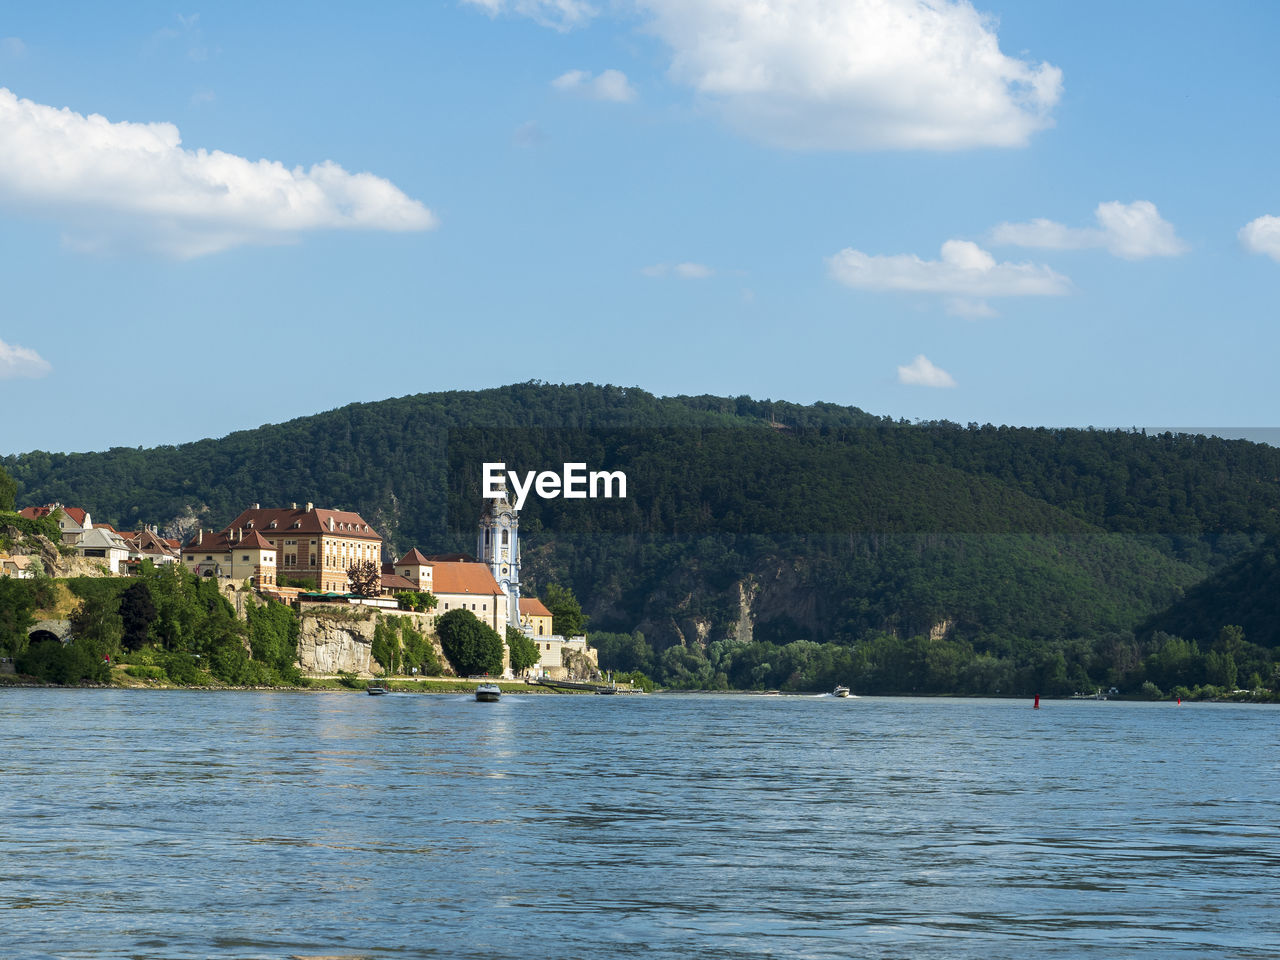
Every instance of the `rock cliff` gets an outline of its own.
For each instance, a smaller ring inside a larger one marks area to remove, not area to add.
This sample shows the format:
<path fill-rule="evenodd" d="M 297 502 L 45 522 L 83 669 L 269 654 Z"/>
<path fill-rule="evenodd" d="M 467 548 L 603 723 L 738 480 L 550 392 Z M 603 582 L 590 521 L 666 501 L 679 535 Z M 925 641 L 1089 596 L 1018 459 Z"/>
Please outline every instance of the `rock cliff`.
<path fill-rule="evenodd" d="M 358 619 L 346 610 L 340 611 L 341 617 L 326 611 L 307 610 L 302 613 L 298 645 L 299 661 L 302 671 L 310 675 L 325 675 L 343 672 L 371 675 L 376 665 L 371 655 L 376 620 L 371 611 L 366 619 Z"/>

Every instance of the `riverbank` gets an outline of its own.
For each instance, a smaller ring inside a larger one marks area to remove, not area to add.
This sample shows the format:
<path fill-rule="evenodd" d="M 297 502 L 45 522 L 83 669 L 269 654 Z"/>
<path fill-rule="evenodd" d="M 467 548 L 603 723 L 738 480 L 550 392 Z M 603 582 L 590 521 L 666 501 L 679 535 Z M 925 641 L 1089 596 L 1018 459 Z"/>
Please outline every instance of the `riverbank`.
<path fill-rule="evenodd" d="M 537 695 L 591 692 L 556 690 L 520 681 L 502 680 L 487 681 L 458 678 L 349 678 L 336 676 L 307 678 L 303 684 L 293 685 L 248 686 L 214 683 L 179 684 L 160 679 L 131 677 L 120 667 L 113 670 L 111 683 L 82 682 L 78 684 L 58 685 L 23 675 L 0 675 L 0 688 L 96 689 L 105 690 L 175 690 L 350 693 L 366 693 L 370 685 L 383 686 L 395 693 L 432 694 L 472 693 L 480 682 L 496 682 L 504 694 L 523 695 Z"/>

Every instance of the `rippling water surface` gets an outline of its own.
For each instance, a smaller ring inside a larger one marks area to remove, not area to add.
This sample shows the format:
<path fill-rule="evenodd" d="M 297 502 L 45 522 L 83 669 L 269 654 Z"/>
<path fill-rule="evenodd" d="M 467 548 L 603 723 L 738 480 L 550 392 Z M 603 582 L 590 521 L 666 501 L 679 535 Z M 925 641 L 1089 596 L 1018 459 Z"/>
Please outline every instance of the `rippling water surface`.
<path fill-rule="evenodd" d="M 0 690 L 0 956 L 76 958 L 734 957 L 1280 957 L 1280 710 L 1247 706 L 1050 702 L 1037 712 L 1024 702 L 725 696 L 526 696 L 481 705 L 461 696 L 120 691 Z"/>

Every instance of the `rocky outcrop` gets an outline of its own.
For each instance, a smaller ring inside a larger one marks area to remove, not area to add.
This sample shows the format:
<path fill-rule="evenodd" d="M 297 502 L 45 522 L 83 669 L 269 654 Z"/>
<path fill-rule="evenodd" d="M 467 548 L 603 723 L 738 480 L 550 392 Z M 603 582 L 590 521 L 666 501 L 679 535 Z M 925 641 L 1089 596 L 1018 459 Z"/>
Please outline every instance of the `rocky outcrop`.
<path fill-rule="evenodd" d="M 749 644 L 753 641 L 754 623 L 754 606 L 759 593 L 759 585 L 754 575 L 750 575 L 738 583 L 738 618 L 732 629 L 734 638 L 740 642 Z"/>
<path fill-rule="evenodd" d="M 375 665 L 371 653 L 376 621 L 371 613 L 367 619 L 358 619 L 342 609 L 340 617 L 327 612 L 307 610 L 302 613 L 298 645 L 299 661 L 302 671 L 310 675 L 325 675 L 343 672 L 371 675 Z"/>
<path fill-rule="evenodd" d="M 382 673 L 382 666 L 371 656 L 377 622 L 390 618 L 392 625 L 410 620 L 417 631 L 425 636 L 432 645 L 441 664 L 447 664 L 434 631 L 434 616 L 403 611 L 379 612 L 369 608 L 347 607 L 327 607 L 319 605 L 301 610 L 298 649 L 300 667 L 305 674 L 319 676 L 348 672 L 368 676 Z"/>
<path fill-rule="evenodd" d="M 68 576 L 73 575 L 62 571 L 73 558 L 63 556 L 57 544 L 42 535 L 25 533 L 16 527 L 7 525 L 0 529 L 3 538 L 13 544 L 12 553 L 16 555 L 36 556 L 40 559 L 45 572 L 52 576 Z"/>
<path fill-rule="evenodd" d="M 955 621 L 951 619 L 945 619 L 931 626 L 929 633 L 929 637 L 931 641 L 936 641 L 946 639 L 950 636 L 955 626 Z"/>

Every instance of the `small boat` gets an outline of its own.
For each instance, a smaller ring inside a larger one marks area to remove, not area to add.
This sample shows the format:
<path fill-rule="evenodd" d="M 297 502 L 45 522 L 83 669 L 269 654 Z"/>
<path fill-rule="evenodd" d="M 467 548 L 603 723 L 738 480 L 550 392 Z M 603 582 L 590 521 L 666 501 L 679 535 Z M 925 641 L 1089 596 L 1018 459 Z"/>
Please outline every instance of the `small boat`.
<path fill-rule="evenodd" d="M 841 685 L 837 685 L 834 689 L 832 696 L 840 698 L 848 698 L 850 695 L 850 688 Z"/>
<path fill-rule="evenodd" d="M 386 695 L 390 693 L 389 689 L 384 685 L 369 685 L 367 688 L 367 693 L 372 696 Z"/>
<path fill-rule="evenodd" d="M 484 683 L 476 687 L 475 694 L 475 699 L 480 702 L 496 702 L 500 699 L 501 691 L 500 687 L 496 684 L 492 683 Z"/>

